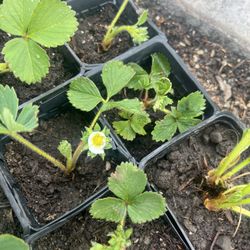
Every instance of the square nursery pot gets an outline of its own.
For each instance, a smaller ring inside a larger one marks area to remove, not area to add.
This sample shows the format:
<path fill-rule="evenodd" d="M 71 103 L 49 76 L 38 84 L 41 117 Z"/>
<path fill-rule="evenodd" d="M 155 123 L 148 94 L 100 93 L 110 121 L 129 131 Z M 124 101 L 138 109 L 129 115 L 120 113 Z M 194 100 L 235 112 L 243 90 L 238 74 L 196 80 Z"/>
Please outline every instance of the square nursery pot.
<path fill-rule="evenodd" d="M 202 124 L 198 125 L 195 131 L 190 132 L 183 137 L 169 144 L 165 144 L 161 149 L 151 155 L 140 164 L 140 168 L 144 169 L 147 174 L 149 180 L 163 195 L 166 199 L 169 206 L 175 215 L 181 228 L 189 238 L 194 248 L 198 250 L 211 249 L 249 249 L 250 239 L 249 231 L 250 223 L 250 219 L 243 216 L 237 233 L 235 237 L 233 235 L 237 227 L 239 220 L 239 215 L 228 210 L 216 212 L 208 211 L 203 204 L 205 195 L 208 191 L 206 184 L 205 177 L 208 171 L 217 166 L 221 160 L 234 146 L 239 140 L 243 131 L 244 127 L 238 120 L 228 113 L 222 112 L 211 118 Z M 244 183 L 249 183 L 250 179 L 248 175 L 243 178 Z M 215 193 L 210 188 L 210 196 Z"/>
<path fill-rule="evenodd" d="M 126 55 L 122 55 L 114 59 L 123 61 L 126 63 L 133 62 L 137 63 L 148 71 L 151 66 L 151 55 L 154 53 L 161 53 L 167 57 L 171 66 L 170 80 L 172 81 L 174 92 L 174 98 L 179 99 L 186 96 L 192 92 L 199 91 L 203 94 L 206 101 L 206 108 L 202 117 L 204 122 L 218 111 L 217 106 L 212 101 L 207 93 L 187 69 L 184 63 L 176 53 L 166 41 L 166 40 L 160 37 L 156 37 L 146 42 L 139 47 L 130 50 Z M 147 136 L 138 136 L 132 141 L 127 141 L 117 135 L 113 129 L 111 123 L 117 118 L 118 114 L 110 111 L 104 115 L 108 123 L 106 124 L 116 137 L 122 147 L 138 162 L 144 159 L 147 155 L 156 150 L 164 144 L 161 142 L 156 142 L 152 140 L 151 132 L 153 127 L 153 122 L 148 126 L 146 126 Z M 98 88 L 102 89 L 101 78 L 102 65 L 99 68 L 86 72 L 86 76 L 91 78 L 96 83 L 100 83 Z M 176 140 L 186 134 L 188 131 L 182 134 L 176 133 L 172 139 L 166 143 L 170 143 Z M 134 95 L 129 92 L 129 98 L 138 97 Z M 190 129 L 191 130 L 195 130 L 196 126 Z M 121 93 L 120 98 L 124 98 Z"/>
<path fill-rule="evenodd" d="M 81 66 L 81 64 L 68 49 L 66 46 L 59 46 L 61 47 L 50 49 L 48 51 L 51 65 L 49 69 L 49 73 L 42 79 L 41 83 L 37 83 L 29 85 L 25 83 L 14 77 L 13 73 L 7 73 L 0 75 L 0 82 L 5 85 L 9 85 L 10 87 L 14 87 L 15 90 L 19 99 L 19 103 L 22 107 L 28 103 L 32 102 L 36 102 L 38 104 L 48 98 L 56 92 L 60 91 L 61 88 L 68 85 L 70 81 L 81 73 L 83 73 Z M 5 33 L 2 35 L 5 36 Z"/>
<path fill-rule="evenodd" d="M 115 229 L 115 223 L 105 222 L 104 221 L 91 218 L 88 210 L 95 200 L 109 196 L 112 196 L 111 192 L 107 189 L 96 196 L 86 204 L 85 208 L 82 213 L 72 218 L 68 217 L 68 218 L 45 228 L 27 238 L 26 241 L 31 245 L 34 250 L 50 249 L 54 248 L 63 250 L 69 249 L 69 245 L 73 249 L 89 249 L 92 240 L 97 242 L 104 241 L 103 243 L 107 242 L 107 234 L 111 231 Z M 171 211 L 167 207 L 167 212 L 158 219 L 151 222 L 140 225 L 132 225 L 128 220 L 126 224 L 126 228 L 133 227 L 132 246 L 128 249 L 169 249 L 192 250 L 194 249 L 184 232 L 180 230 Z M 154 187 L 148 186 L 146 190 L 155 191 Z"/>
<path fill-rule="evenodd" d="M 5 137 L 0 140 L 0 184 L 14 211 L 23 229 L 24 236 L 27 236 L 42 229 L 43 228 L 54 223 L 59 223 L 84 209 L 87 203 L 105 190 L 107 178 L 114 169 L 116 165 L 122 162 L 131 160 L 124 152 L 117 147 L 117 143 L 111 134 L 112 144 L 112 149 L 106 151 L 105 162 L 99 156 L 91 160 L 84 152 L 78 162 L 78 166 L 73 175 L 67 177 L 58 169 L 39 156 L 20 144 Z M 73 109 L 67 100 L 66 96 L 66 92 L 62 92 L 41 103 L 40 109 L 42 110 L 39 119 L 39 128 L 34 132 L 25 135 L 30 141 L 55 157 L 65 161 L 60 157 L 57 147 L 60 141 L 67 138 L 75 148 L 79 142 L 81 136 L 81 132 L 93 116 L 94 112 L 83 113 Z M 104 126 L 103 122 L 99 121 L 100 127 Z"/>
<path fill-rule="evenodd" d="M 123 0 L 67 0 L 68 4 L 77 12 L 79 24 L 78 30 L 67 46 L 72 53 L 81 62 L 84 69 L 91 69 L 98 65 L 108 61 L 121 54 L 125 54 L 136 45 L 134 45 L 129 35 L 125 32 L 117 36 L 108 52 L 102 53 L 98 53 L 98 45 L 102 40 L 106 32 L 106 27 L 110 24 L 123 2 Z M 130 0 L 126 8 L 118 21 L 117 25 L 130 25 L 136 23 L 140 12 L 132 0 Z M 150 39 L 158 35 L 164 36 L 163 34 L 152 21 L 148 19 L 148 20 L 143 26 L 148 28 L 149 39 Z"/>

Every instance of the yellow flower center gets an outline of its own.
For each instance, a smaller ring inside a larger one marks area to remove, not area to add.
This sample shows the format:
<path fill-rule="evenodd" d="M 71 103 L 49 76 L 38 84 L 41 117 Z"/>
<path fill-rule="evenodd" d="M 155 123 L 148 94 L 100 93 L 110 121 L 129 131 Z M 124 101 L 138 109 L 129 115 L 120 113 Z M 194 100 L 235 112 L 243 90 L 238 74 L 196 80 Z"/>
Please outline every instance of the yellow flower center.
<path fill-rule="evenodd" d="M 92 144 L 97 147 L 98 147 L 102 146 L 105 142 L 105 137 L 102 135 L 98 133 L 96 133 L 92 138 Z"/>

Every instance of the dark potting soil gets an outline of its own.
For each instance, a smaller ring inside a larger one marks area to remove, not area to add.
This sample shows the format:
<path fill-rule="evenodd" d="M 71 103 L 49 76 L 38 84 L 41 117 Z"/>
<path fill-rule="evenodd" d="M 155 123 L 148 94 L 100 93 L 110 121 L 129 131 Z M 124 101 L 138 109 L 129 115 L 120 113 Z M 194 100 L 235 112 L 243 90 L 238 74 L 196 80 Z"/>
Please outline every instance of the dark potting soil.
<path fill-rule="evenodd" d="M 111 231 L 115 230 L 116 226 L 114 223 L 108 223 L 104 221 L 99 221 L 92 219 L 88 212 L 82 216 L 78 216 L 73 220 L 69 222 L 61 228 L 38 240 L 34 246 L 34 250 L 56 249 L 59 250 L 86 250 L 91 248 L 91 241 L 102 243 L 102 244 L 106 244 L 110 238 L 106 235 Z M 185 249 L 182 244 L 174 235 L 171 228 L 166 224 L 162 218 L 149 223 L 138 225 L 133 225 L 129 224 L 126 228 L 133 227 L 133 233 L 131 238 L 132 244 L 127 250 L 166 250 L 164 249 L 173 250 L 180 250 Z"/>
<path fill-rule="evenodd" d="M 217 249 L 228 250 L 232 249 L 245 250 L 249 249 L 250 239 L 249 229 L 250 227 L 250 220 L 243 216 L 237 235 L 233 238 L 239 219 L 239 215 L 229 211 L 223 212 L 210 212 L 203 205 L 206 189 L 204 184 L 207 171 L 217 166 L 220 161 L 233 147 L 239 139 L 239 135 L 225 124 L 220 123 L 211 126 L 202 131 L 197 135 L 192 136 L 174 148 L 161 159 L 158 160 L 155 164 L 149 165 L 146 169 L 150 182 L 154 182 L 166 198 L 168 204 L 182 224 L 195 248 L 200 250 L 211 249 Z M 244 183 L 249 183 L 250 177 L 241 178 Z"/>
<path fill-rule="evenodd" d="M 78 18 L 79 24 L 78 30 L 73 38 L 71 39 L 70 46 L 75 52 L 81 60 L 82 62 L 92 64 L 103 63 L 123 53 L 133 46 L 133 43 L 128 33 L 124 32 L 121 33 L 113 40 L 111 48 L 106 52 L 102 53 L 98 51 L 99 45 L 102 41 L 106 33 L 108 25 L 110 25 L 118 10 L 117 10 L 113 4 L 107 4 L 97 9 L 95 9 L 83 14 Z M 127 19 L 121 17 L 117 24 L 118 25 L 128 24 Z"/>
<path fill-rule="evenodd" d="M 71 78 L 75 74 L 70 69 L 66 67 L 64 59 L 62 55 L 58 51 L 58 49 L 45 49 L 49 57 L 50 63 L 49 73 L 42 79 L 41 83 L 37 83 L 29 85 L 26 83 L 22 82 L 13 75 L 13 73 L 8 73 L 0 74 L 0 84 L 12 86 L 16 91 L 20 101 L 18 102 L 23 103 L 53 88 Z M 11 38 L 5 33 L 0 30 L 0 50 L 1 52 L 4 46 L 4 44 Z M 4 56 L 0 53 L 0 62 L 4 62 Z"/>
<path fill-rule="evenodd" d="M 86 156 L 86 152 L 81 156 L 77 165 L 77 169 L 69 176 L 65 176 L 62 171 L 53 166 L 50 162 L 39 156 L 17 142 L 11 142 L 6 145 L 5 157 L 7 165 L 20 187 L 27 201 L 27 205 L 40 223 L 47 223 L 80 204 L 87 198 L 100 188 L 104 186 L 108 177 L 113 169 L 114 162 L 113 158 L 107 156 L 104 162 L 99 156 L 92 159 Z M 83 114 L 75 111 L 71 111 L 61 115 L 48 121 L 41 121 L 39 127 L 34 133 L 26 134 L 25 137 L 39 147 L 64 162 L 64 160 L 57 149 L 60 141 L 65 139 L 72 143 L 74 149 L 79 143 L 81 136 L 81 131 L 87 123 Z"/>

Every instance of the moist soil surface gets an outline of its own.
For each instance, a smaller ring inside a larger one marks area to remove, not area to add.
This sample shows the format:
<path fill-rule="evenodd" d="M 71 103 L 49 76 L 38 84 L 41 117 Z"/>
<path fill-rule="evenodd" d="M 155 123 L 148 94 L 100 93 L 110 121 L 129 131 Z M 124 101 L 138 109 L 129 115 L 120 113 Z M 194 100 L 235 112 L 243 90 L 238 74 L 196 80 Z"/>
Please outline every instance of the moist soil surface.
<path fill-rule="evenodd" d="M 46 51 L 49 57 L 50 63 L 49 73 L 42 79 L 41 83 L 37 83 L 29 85 L 26 83 L 22 82 L 14 76 L 11 72 L 0 75 L 0 84 L 12 86 L 16 90 L 19 101 L 20 104 L 33 98 L 53 88 L 69 79 L 73 76 L 75 72 L 68 68 L 65 63 L 63 56 L 59 53 L 58 49 L 47 49 Z M 5 43 L 11 39 L 5 32 L 0 31 L 0 51 L 2 51 Z M 0 62 L 4 62 L 4 56 L 0 53 Z"/>
<path fill-rule="evenodd" d="M 27 201 L 27 205 L 40 223 L 47 223 L 83 202 L 86 198 L 90 197 L 93 193 L 105 185 L 108 177 L 113 169 L 114 162 L 113 158 L 107 156 L 104 161 L 98 156 L 92 159 L 83 154 L 80 158 L 76 169 L 71 175 L 67 176 L 60 170 L 55 167 L 49 162 L 35 153 L 18 143 L 14 141 L 6 145 L 5 158 L 9 169 L 20 187 Z M 40 126 L 34 133 L 25 135 L 26 138 L 37 146 L 64 162 L 57 148 L 61 140 L 67 140 L 72 143 L 74 149 L 79 143 L 82 129 L 88 124 L 84 119 L 84 115 L 75 111 L 71 111 L 50 120 L 40 122 Z"/>
<path fill-rule="evenodd" d="M 200 250 L 211 249 L 220 249 L 227 250 L 234 249 L 245 250 L 249 249 L 250 237 L 249 232 L 250 224 L 250 220 L 243 216 L 240 226 L 235 238 L 233 238 L 239 219 L 239 215 L 229 211 L 223 212 L 213 212 L 209 211 L 204 207 L 203 203 L 205 196 L 209 189 L 205 185 L 205 177 L 210 169 L 216 167 L 221 160 L 234 146 L 239 139 L 239 135 L 225 124 L 219 123 L 208 127 L 202 131 L 196 136 L 192 136 L 173 148 L 162 158 L 158 160 L 155 164 L 151 164 L 146 168 L 146 172 L 150 181 L 156 185 L 166 198 L 168 204 L 175 214 L 182 225 L 195 248 Z M 244 177 L 241 183 L 249 183 L 250 178 Z M 214 195 L 215 193 L 210 190 L 210 194 Z"/>
<path fill-rule="evenodd" d="M 113 223 L 108 223 L 104 221 L 99 221 L 92 219 L 88 212 L 65 224 L 63 227 L 43 237 L 35 243 L 34 250 L 56 249 L 57 250 L 84 250 L 90 249 L 91 241 L 105 244 L 109 241 L 108 233 L 116 229 L 116 225 Z M 133 233 L 131 237 L 132 245 L 126 249 L 130 250 L 163 250 L 167 249 L 172 250 L 180 250 L 185 249 L 181 242 L 175 237 L 171 228 L 165 223 L 163 218 L 147 223 L 139 225 L 133 225 L 129 222 L 126 228 L 133 227 Z"/>
<path fill-rule="evenodd" d="M 128 33 L 124 32 L 121 33 L 113 40 L 111 48 L 106 52 L 100 52 L 98 48 L 104 37 L 106 33 L 108 25 L 111 23 L 117 12 L 117 10 L 114 5 L 110 4 L 106 4 L 98 9 L 91 10 L 78 18 L 79 24 L 78 30 L 75 35 L 70 42 L 70 46 L 75 52 L 81 60 L 82 62 L 90 64 L 103 63 L 123 53 L 133 46 L 133 43 Z M 127 18 L 121 17 L 117 24 L 118 25 L 128 24 Z"/>

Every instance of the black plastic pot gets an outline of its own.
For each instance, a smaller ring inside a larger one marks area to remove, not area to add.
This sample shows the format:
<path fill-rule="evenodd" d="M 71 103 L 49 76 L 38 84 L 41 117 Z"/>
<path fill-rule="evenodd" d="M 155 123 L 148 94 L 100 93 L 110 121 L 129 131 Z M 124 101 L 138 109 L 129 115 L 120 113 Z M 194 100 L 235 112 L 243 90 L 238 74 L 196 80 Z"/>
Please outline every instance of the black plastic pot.
<path fill-rule="evenodd" d="M 199 133 L 211 125 L 220 123 L 221 124 L 225 124 L 231 128 L 239 136 L 242 134 L 245 127 L 241 122 L 230 113 L 226 112 L 222 112 L 218 113 L 201 124 L 198 125 L 196 129 L 180 136 L 179 138 L 175 138 L 171 142 L 167 143 L 166 143 L 160 148 L 156 151 L 149 155 L 141 161 L 139 167 L 145 171 L 147 172 L 147 168 L 151 165 L 155 163 L 160 159 L 161 159 L 170 152 L 172 148 L 174 148 L 179 145 L 185 140 L 191 136 L 195 135 Z M 192 242 L 187 238 L 187 233 L 181 225 L 176 218 L 174 214 L 174 209 L 173 211 L 170 207 L 169 213 L 170 211 L 170 215 L 169 217 L 173 219 L 173 221 L 181 234 L 182 232 L 183 241 L 190 242 Z M 155 188 L 156 188 L 153 183 L 151 185 Z"/>
<path fill-rule="evenodd" d="M 25 198 L 20 189 L 19 186 L 9 171 L 5 163 L 4 158 L 4 148 L 5 144 L 9 142 L 9 137 L 5 137 L 0 140 L 0 184 L 14 211 L 23 229 L 24 237 L 25 237 L 41 230 L 46 227 L 46 228 L 54 224 L 59 224 L 63 221 L 82 211 L 91 200 L 103 192 L 104 188 L 98 191 L 98 190 L 91 196 L 85 200 L 83 200 L 81 204 L 67 212 L 63 215 L 52 221 L 46 225 L 43 225 L 38 222 L 27 207 Z M 68 101 L 66 97 L 66 93 L 67 92 L 63 91 L 52 97 L 43 102 L 41 99 L 41 107 L 42 111 L 39 119 L 48 119 L 66 111 L 72 108 Z M 124 151 L 117 146 L 118 144 L 111 134 L 112 141 L 112 145 L 113 149 L 106 152 L 108 157 L 109 155 L 113 160 L 118 164 L 122 161 L 130 161 L 131 159 L 126 155 Z M 94 112 L 89 112 L 85 114 L 89 118 L 94 115 Z M 101 120 L 99 125 L 104 126 L 103 122 Z"/>
<path fill-rule="evenodd" d="M 150 68 L 151 64 L 151 54 L 158 52 L 164 54 L 168 59 L 171 65 L 171 73 L 170 78 L 172 82 L 175 93 L 180 98 L 189 94 L 190 93 L 198 90 L 202 92 L 206 100 L 206 107 L 203 118 L 204 121 L 202 123 L 215 114 L 218 110 L 217 106 L 213 103 L 211 99 L 205 90 L 191 74 L 186 67 L 184 63 L 176 53 L 167 42 L 164 38 L 160 37 L 156 37 L 146 42 L 139 47 L 131 49 L 126 55 L 122 55 L 114 59 L 117 60 L 121 60 L 127 63 L 131 62 L 135 62 L 141 65 L 145 68 Z M 112 132 L 116 137 L 120 144 L 137 162 L 144 161 L 144 158 L 147 158 L 147 154 L 140 158 L 136 157 L 126 146 L 126 141 L 121 138 L 116 134 L 111 125 L 108 122 L 106 125 Z M 86 76 L 91 78 L 94 82 L 99 83 L 101 82 L 101 75 L 102 65 L 90 71 L 86 72 Z M 183 135 L 179 134 L 169 141 L 170 144 L 172 140 L 174 141 Z M 194 130 L 198 127 L 196 126 L 190 130 Z M 98 88 L 102 88 L 101 83 Z M 153 150 L 157 152 L 157 149 Z"/>
<path fill-rule="evenodd" d="M 172 228 L 176 238 L 178 238 L 186 249 L 189 250 L 194 250 L 194 249 L 186 235 L 185 232 L 180 229 L 178 223 L 175 218 L 171 210 L 167 207 L 167 211 L 162 217 L 165 222 L 165 223 L 169 224 L 171 228 Z M 32 246 L 34 246 L 37 240 L 61 227 L 66 223 L 73 217 L 77 215 L 77 213 L 72 213 L 71 215 L 67 217 L 67 219 L 62 220 L 58 223 L 55 223 L 51 226 L 43 228 L 43 229 L 27 238 L 26 241 Z M 99 199 L 112 195 L 110 191 L 109 191 L 108 188 L 104 189 L 87 203 L 86 203 L 82 212 L 89 209 L 93 202 L 94 202 L 98 199 Z M 147 188 L 148 191 L 152 191 L 157 192 L 157 189 L 153 186 L 148 185 Z"/>
<path fill-rule="evenodd" d="M 73 0 L 68 0 L 67 3 L 72 6 L 72 10 L 73 8 L 77 13 L 79 15 L 84 13 L 85 14 L 90 11 L 92 12 L 96 9 L 100 8 L 100 7 L 110 3 L 114 5 L 114 8 L 118 10 L 124 1 L 122 0 Z M 128 25 L 136 23 L 137 20 L 139 15 L 139 10 L 136 6 L 132 0 L 130 0 L 123 13 L 121 17 L 121 19 L 125 20 Z M 148 33 L 150 38 L 152 38 L 159 35 L 160 36 L 165 36 L 149 18 L 148 21 L 144 24 L 148 29 Z M 98 64 L 89 64 L 85 62 L 82 62 L 82 67 L 87 70 L 93 69 L 95 67 L 102 64 L 96 63 Z M 81 61 L 74 51 L 71 48 L 68 44 L 66 45 L 69 51 L 73 54 L 77 61 Z M 126 55 L 130 50 L 122 54 Z M 137 46 L 135 47 L 141 47 L 139 46 L 141 45 Z"/>

